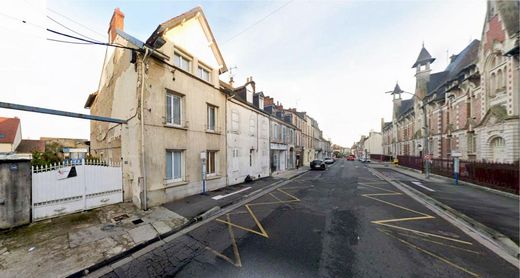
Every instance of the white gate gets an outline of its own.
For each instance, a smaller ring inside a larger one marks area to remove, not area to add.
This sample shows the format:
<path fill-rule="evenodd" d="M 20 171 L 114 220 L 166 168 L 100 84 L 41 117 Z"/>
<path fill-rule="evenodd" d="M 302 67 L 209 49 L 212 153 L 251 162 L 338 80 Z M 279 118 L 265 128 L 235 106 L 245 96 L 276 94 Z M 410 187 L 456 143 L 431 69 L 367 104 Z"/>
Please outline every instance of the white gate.
<path fill-rule="evenodd" d="M 32 168 L 32 220 L 39 220 L 43 219 L 90 209 L 106 205 L 122 202 L 123 195 L 122 188 L 122 167 L 119 165 L 97 161 L 88 161 L 82 160 L 80 164 L 74 164 L 66 163 L 43 166 L 37 166 Z"/>

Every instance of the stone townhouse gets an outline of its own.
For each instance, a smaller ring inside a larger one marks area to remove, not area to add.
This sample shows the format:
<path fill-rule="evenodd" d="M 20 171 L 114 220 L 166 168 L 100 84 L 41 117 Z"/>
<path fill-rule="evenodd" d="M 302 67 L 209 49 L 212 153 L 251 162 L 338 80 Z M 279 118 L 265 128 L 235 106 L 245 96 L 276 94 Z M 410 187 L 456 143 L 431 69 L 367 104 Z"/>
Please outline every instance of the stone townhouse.
<path fill-rule="evenodd" d="M 435 158 L 450 158 L 452 153 L 461 153 L 462 159 L 501 162 L 514 162 L 520 157 L 518 114 L 519 89 L 518 38 L 519 34 L 518 19 L 518 1 L 489 1 L 481 41 L 474 40 L 459 53 L 452 56 L 446 70 L 432 74 L 430 66 L 435 60 L 423 46 L 417 60 L 412 67 L 416 69 L 416 84 L 415 97 L 408 100 L 401 100 L 401 90 L 397 84 L 393 92 L 394 105 L 392 122 L 383 124 L 383 146 L 388 155 L 421 155 L 424 134 L 421 104 L 423 98 L 427 104 L 426 121 L 429 133 L 428 142 L 429 152 Z"/>
<path fill-rule="evenodd" d="M 291 124 L 296 127 L 295 134 L 295 166 L 300 167 L 304 165 L 303 155 L 304 149 L 303 129 L 305 124 L 305 119 L 301 115 L 295 108 L 293 108 L 284 110 L 284 117 L 285 121 Z"/>
<path fill-rule="evenodd" d="M 85 106 L 94 115 L 124 119 L 128 123 L 120 125 L 91 121 L 91 150 L 94 155 L 104 159 L 121 160 L 123 169 L 124 199 L 144 208 L 202 192 L 202 169 L 206 169 L 206 189 L 212 190 L 225 186 L 227 173 L 225 121 L 226 96 L 220 89 L 219 75 L 228 70 L 202 9 L 197 7 L 163 23 L 144 42 L 124 32 L 124 15 L 119 9 L 115 10 L 108 30 L 110 42 L 131 49 L 117 48 L 108 48 L 98 91 L 90 95 Z"/>
<path fill-rule="evenodd" d="M 269 97 L 264 97 L 264 110 L 270 114 L 270 149 L 271 157 L 270 155 L 271 172 L 281 172 L 290 169 L 295 168 L 296 156 L 295 145 L 295 133 L 296 127 L 284 120 L 284 110 L 282 105 L 278 103 L 275 104 L 273 98 Z"/>
<path fill-rule="evenodd" d="M 236 88 L 231 87 L 231 85 L 221 82 L 223 90 L 227 96 L 226 118 L 227 154 L 227 184 L 229 185 L 241 183 L 250 180 L 266 177 L 270 175 L 269 161 L 270 157 L 269 118 L 269 114 L 263 110 L 264 100 L 264 96 L 262 92 L 257 93 L 255 83 L 252 78 L 248 78 L 247 82 L 243 85 Z"/>

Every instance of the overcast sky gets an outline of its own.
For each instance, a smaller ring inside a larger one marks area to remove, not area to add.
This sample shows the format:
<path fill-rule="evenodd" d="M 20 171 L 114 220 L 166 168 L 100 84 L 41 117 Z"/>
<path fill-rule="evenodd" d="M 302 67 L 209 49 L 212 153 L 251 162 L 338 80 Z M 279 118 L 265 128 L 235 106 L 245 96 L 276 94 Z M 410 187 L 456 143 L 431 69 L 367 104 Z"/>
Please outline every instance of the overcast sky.
<path fill-rule="evenodd" d="M 96 39 L 106 41 L 106 32 L 114 8 L 119 7 L 125 15 L 125 31 L 144 41 L 159 24 L 198 5 L 202 6 L 228 67 L 237 67 L 233 72 L 238 85 L 248 76 L 253 76 L 259 90 L 281 102 L 286 108 L 293 107 L 307 112 L 317 120 L 326 137 L 343 146 L 351 146 L 361 135 L 373 130 L 380 131 L 380 119 L 391 120 L 392 98 L 383 92 L 393 89 L 397 80 L 403 90 L 413 92 L 415 85 L 413 65 L 424 41 L 426 49 L 437 59 L 433 65 L 434 72 L 446 68 L 448 55 L 459 53 L 470 41 L 481 37 L 486 4 L 484 0 L 459 1 L 451 0 L 422 1 L 143 1 L 64 1 L 10 0 L 0 3 L 0 36 L 3 42 L 0 46 L 0 79 L 3 85 L 0 94 L 0 101 L 17 103 L 89 114 L 83 106 L 88 95 L 97 90 L 105 48 L 101 46 L 65 44 L 47 41 L 47 37 L 62 39 L 46 32 L 43 27 L 72 33 L 48 19 L 47 15 L 76 31 Z M 22 119 L 22 134 L 24 138 L 36 139 L 42 136 L 82 138 L 89 138 L 89 121 L 0 109 L 0 116 L 16 116 Z M 227 81 L 230 75 L 222 74 L 221 79 Z M 25 24 L 15 19 L 27 20 Z"/>

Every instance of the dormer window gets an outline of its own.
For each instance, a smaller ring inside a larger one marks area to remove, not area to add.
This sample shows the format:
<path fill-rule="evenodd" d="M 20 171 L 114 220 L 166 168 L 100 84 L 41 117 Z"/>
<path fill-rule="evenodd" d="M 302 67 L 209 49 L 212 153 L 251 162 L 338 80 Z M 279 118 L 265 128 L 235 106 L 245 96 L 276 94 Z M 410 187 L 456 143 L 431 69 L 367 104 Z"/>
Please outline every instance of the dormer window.
<path fill-rule="evenodd" d="M 206 68 L 199 65 L 198 68 L 197 74 L 199 78 L 208 82 L 210 82 L 210 71 Z"/>
<path fill-rule="evenodd" d="M 184 55 L 179 53 L 180 52 L 175 52 L 174 55 L 174 64 L 181 69 L 188 72 L 191 72 L 191 59 Z"/>
<path fill-rule="evenodd" d="M 264 110 L 264 98 L 260 96 L 259 97 L 259 104 L 258 102 L 259 106 L 259 109 Z"/>
<path fill-rule="evenodd" d="M 252 103 L 253 101 L 253 91 L 248 88 L 247 87 L 246 94 L 246 99 L 248 103 Z"/>

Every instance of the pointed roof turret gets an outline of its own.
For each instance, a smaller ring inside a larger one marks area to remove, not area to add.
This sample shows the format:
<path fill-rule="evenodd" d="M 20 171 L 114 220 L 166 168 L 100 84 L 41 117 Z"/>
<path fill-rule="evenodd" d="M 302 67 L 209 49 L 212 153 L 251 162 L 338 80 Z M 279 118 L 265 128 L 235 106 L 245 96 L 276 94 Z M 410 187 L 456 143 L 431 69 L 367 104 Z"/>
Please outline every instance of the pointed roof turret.
<path fill-rule="evenodd" d="M 423 42 L 423 45 L 419 55 L 416 61 L 413 65 L 412 68 L 414 68 L 418 66 L 419 65 L 426 63 L 431 63 L 435 60 L 425 48 Z"/>
<path fill-rule="evenodd" d="M 399 94 L 403 92 L 399 86 L 397 82 L 396 83 L 394 90 L 391 92 L 392 95 Z"/>

